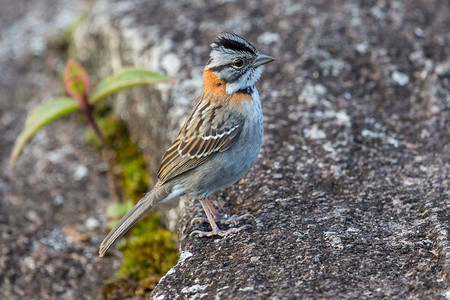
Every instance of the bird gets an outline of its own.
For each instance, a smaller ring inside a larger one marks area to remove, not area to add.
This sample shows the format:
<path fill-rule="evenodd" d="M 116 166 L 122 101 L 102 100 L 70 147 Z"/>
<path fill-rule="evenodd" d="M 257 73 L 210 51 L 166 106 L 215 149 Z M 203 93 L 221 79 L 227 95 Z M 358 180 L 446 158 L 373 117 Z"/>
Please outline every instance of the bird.
<path fill-rule="evenodd" d="M 245 226 L 223 230 L 218 227 L 217 222 L 234 223 L 247 215 L 226 218 L 218 213 L 208 198 L 214 192 L 232 185 L 241 179 L 249 170 L 262 148 L 264 130 L 263 123 L 263 115 L 260 97 L 255 84 L 260 78 L 265 64 L 275 60 L 272 56 L 262 54 L 248 41 L 234 33 L 225 32 L 218 35 L 210 46 L 211 50 L 202 75 L 203 82 L 202 93 L 189 114 L 176 139 L 164 155 L 158 172 L 158 179 L 155 185 L 118 223 L 105 238 L 99 247 L 99 257 L 104 256 L 108 249 L 156 204 L 166 202 L 184 195 L 198 198 L 207 218 L 195 218 L 201 221 L 209 221 L 212 231 L 195 231 L 191 234 L 197 234 L 201 237 L 224 236 L 241 230 Z"/>

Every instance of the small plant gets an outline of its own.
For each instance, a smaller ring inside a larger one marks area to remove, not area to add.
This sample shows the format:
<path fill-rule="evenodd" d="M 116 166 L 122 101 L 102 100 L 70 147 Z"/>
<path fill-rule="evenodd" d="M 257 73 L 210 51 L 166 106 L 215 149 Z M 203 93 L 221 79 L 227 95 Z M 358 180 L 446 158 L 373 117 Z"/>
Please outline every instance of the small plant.
<path fill-rule="evenodd" d="M 167 77 L 151 71 L 133 68 L 126 68 L 100 82 L 96 88 L 91 92 L 89 79 L 85 70 L 75 60 L 69 60 L 66 65 L 63 76 L 64 85 L 69 97 L 62 97 L 51 100 L 36 107 L 26 119 L 25 126 L 15 142 L 11 156 L 10 169 L 12 170 L 24 147 L 38 131 L 48 124 L 70 113 L 78 111 L 86 117 L 89 126 L 92 130 L 88 131 L 85 138 L 86 142 L 100 151 L 108 167 L 108 181 L 111 194 L 117 200 L 106 211 L 107 216 L 111 219 L 111 227 L 137 202 L 148 187 L 150 179 L 146 160 L 140 152 L 135 142 L 131 140 L 126 126 L 103 105 L 98 101 L 116 92 L 135 86 L 152 84 L 168 81 Z M 120 249 L 124 254 L 124 262 L 117 274 L 105 282 L 101 292 L 104 299 L 110 299 L 115 297 L 122 298 L 126 295 L 137 296 L 141 298 L 148 297 L 151 291 L 160 279 L 176 262 L 178 255 L 175 239 L 175 235 L 162 227 L 158 214 L 151 214 L 134 227 L 130 235 L 120 243 Z"/>
<path fill-rule="evenodd" d="M 12 152 L 10 162 L 10 169 L 12 170 L 16 162 L 24 147 L 40 129 L 55 120 L 75 111 L 80 111 L 87 119 L 89 125 L 94 131 L 101 141 L 103 147 L 106 147 L 105 141 L 95 120 L 93 114 L 94 109 L 97 102 L 116 92 L 139 85 L 145 85 L 168 81 L 168 78 L 155 72 L 134 68 L 125 68 L 104 80 L 91 92 L 90 85 L 87 73 L 78 63 L 71 59 L 66 64 L 63 77 L 66 91 L 71 97 L 63 97 L 54 99 L 39 105 L 30 113 L 26 120 L 24 128 L 16 140 Z"/>

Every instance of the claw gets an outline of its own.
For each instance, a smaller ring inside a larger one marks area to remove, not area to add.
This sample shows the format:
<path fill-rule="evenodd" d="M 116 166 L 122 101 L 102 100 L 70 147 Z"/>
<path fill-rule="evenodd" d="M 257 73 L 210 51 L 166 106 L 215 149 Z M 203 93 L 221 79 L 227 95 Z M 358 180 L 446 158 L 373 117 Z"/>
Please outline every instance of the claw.
<path fill-rule="evenodd" d="M 240 221 L 250 218 L 254 218 L 254 216 L 248 213 L 245 214 L 240 216 L 238 215 L 233 215 L 229 217 L 218 215 L 218 217 L 213 219 L 215 222 L 227 225 L 232 224 L 236 226 Z M 197 217 L 193 219 L 190 221 L 191 226 L 196 224 L 199 223 L 209 223 L 209 222 L 208 218 L 204 217 Z"/>
<path fill-rule="evenodd" d="M 216 221 L 223 224 L 231 224 L 236 225 L 242 220 L 244 220 L 250 217 L 253 218 L 254 218 L 252 214 L 247 213 L 245 214 L 240 216 L 238 215 L 233 215 L 229 217 L 220 217 L 219 220 Z"/>
<path fill-rule="evenodd" d="M 209 222 L 208 218 L 204 217 L 196 217 L 191 220 L 190 225 L 192 226 L 198 223 L 209 223 Z"/>
<path fill-rule="evenodd" d="M 190 236 L 197 235 L 197 233 L 199 237 L 207 237 L 218 236 L 225 237 L 231 234 L 237 233 L 245 229 L 251 228 L 251 225 L 247 225 L 249 224 L 240 227 L 234 228 L 232 228 L 227 230 L 207 231 L 195 231 L 191 232 Z"/>

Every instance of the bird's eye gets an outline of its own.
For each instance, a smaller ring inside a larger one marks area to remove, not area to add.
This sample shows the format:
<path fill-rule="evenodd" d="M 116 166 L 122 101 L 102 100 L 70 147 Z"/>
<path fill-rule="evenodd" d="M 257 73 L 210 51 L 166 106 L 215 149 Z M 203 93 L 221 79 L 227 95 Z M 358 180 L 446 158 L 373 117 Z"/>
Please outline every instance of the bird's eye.
<path fill-rule="evenodd" d="M 244 63 L 243 59 L 239 58 L 235 59 L 233 62 L 233 66 L 237 68 L 241 68 L 244 64 Z"/>

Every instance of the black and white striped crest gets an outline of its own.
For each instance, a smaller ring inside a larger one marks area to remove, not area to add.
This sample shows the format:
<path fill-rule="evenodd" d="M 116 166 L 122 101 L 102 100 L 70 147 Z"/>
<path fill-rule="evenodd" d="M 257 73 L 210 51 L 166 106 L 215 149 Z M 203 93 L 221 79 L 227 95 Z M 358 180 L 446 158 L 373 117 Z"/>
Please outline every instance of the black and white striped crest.
<path fill-rule="evenodd" d="M 249 42 L 235 34 L 226 32 L 219 35 L 216 39 L 211 45 L 212 48 L 219 50 L 220 48 L 226 51 L 228 50 L 238 52 L 246 52 L 250 53 L 254 55 L 258 53 L 258 50 Z"/>

